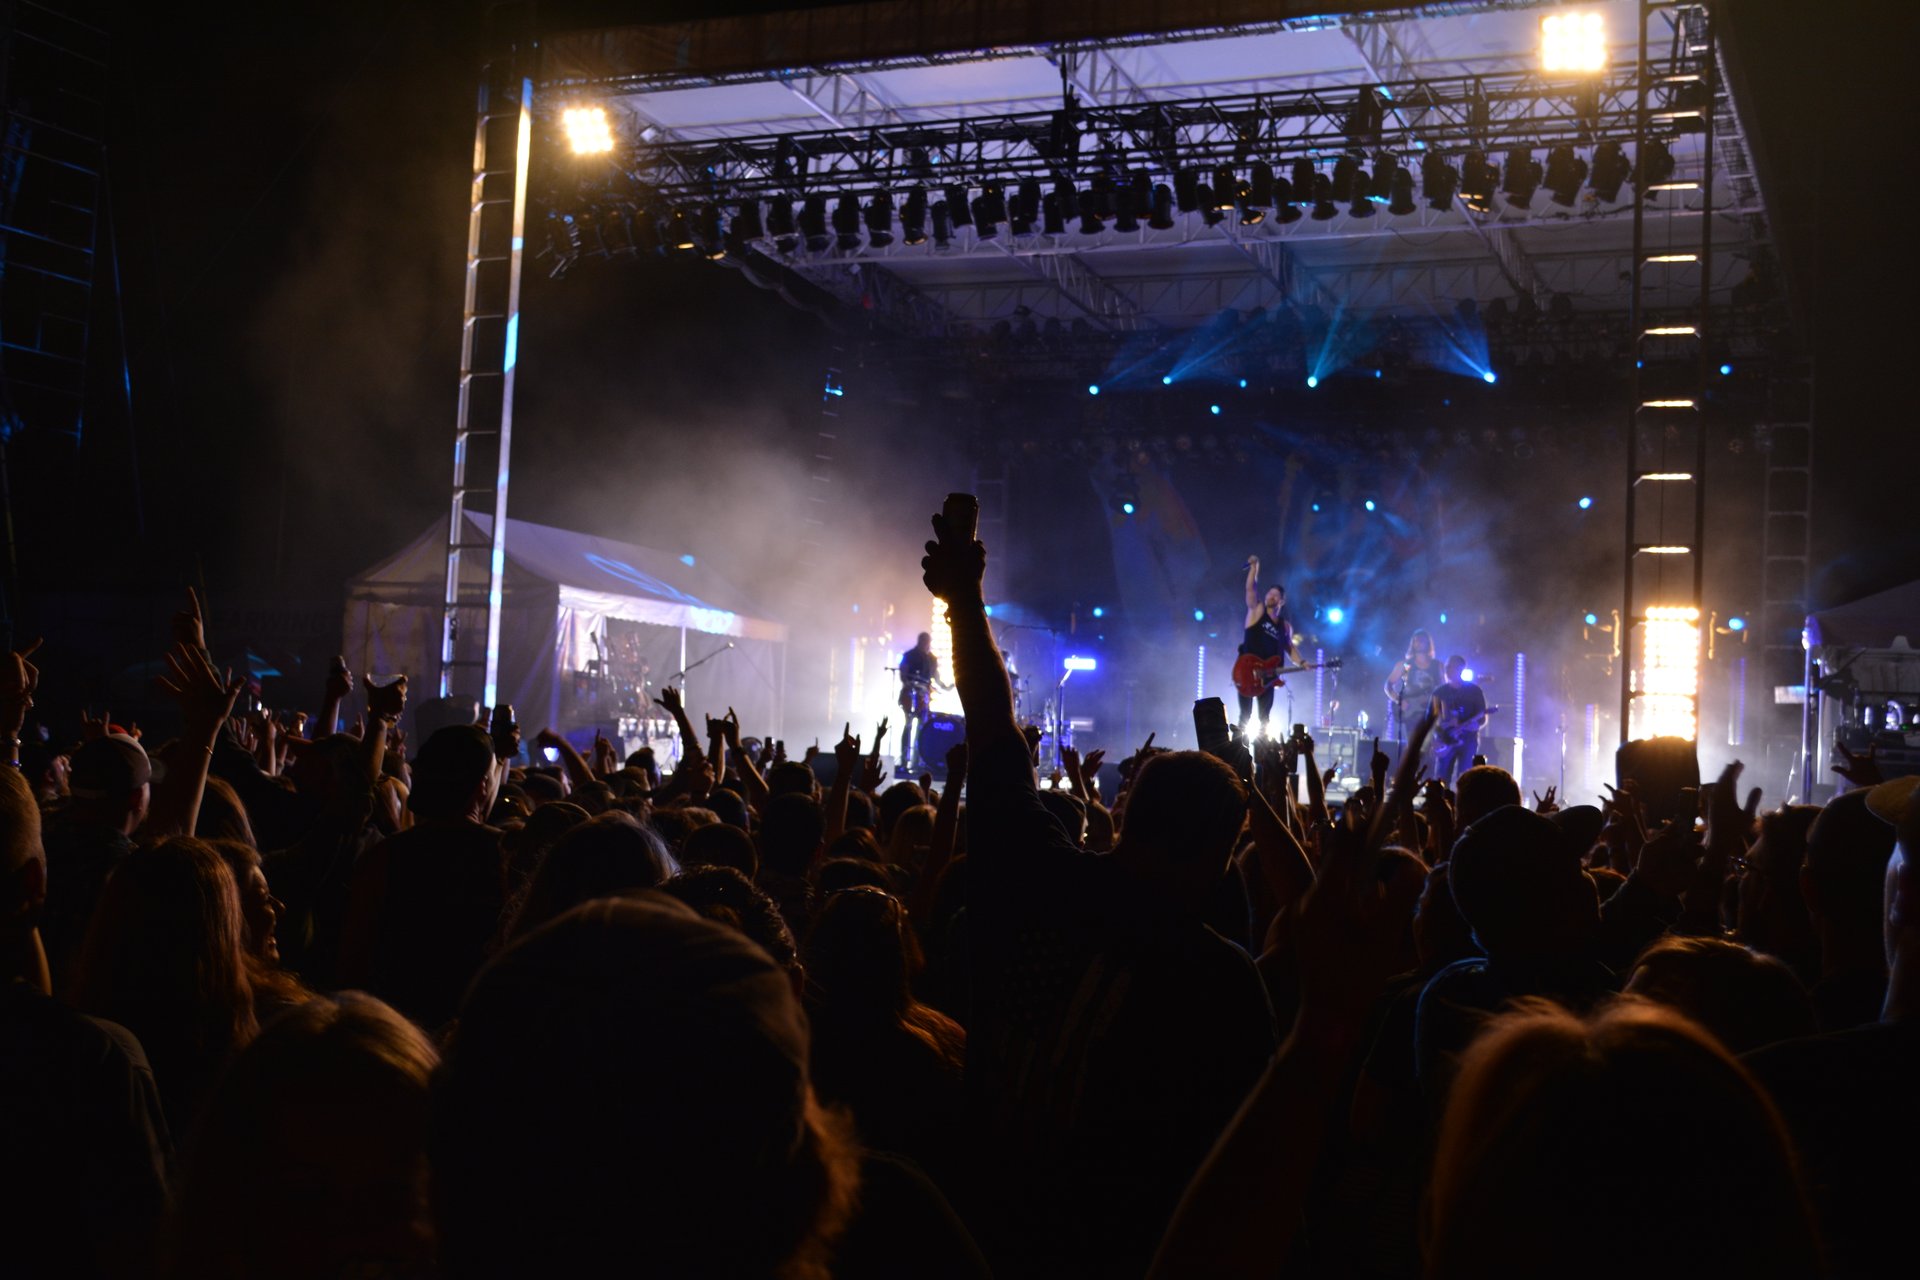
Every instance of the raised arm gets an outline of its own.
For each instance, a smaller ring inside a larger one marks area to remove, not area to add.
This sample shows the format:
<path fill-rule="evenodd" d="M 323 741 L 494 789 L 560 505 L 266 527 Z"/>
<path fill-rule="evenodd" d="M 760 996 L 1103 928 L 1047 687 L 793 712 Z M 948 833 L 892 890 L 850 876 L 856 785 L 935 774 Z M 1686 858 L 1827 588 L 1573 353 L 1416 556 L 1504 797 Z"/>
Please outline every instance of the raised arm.
<path fill-rule="evenodd" d="M 843 730 L 843 737 L 834 749 L 836 768 L 834 778 L 827 795 L 823 817 L 823 846 L 829 845 L 845 832 L 848 801 L 856 770 L 861 766 L 860 738 L 852 734 L 848 722 Z"/>
<path fill-rule="evenodd" d="M 705 758 L 696 734 L 686 712 L 682 695 L 679 689 L 669 685 L 664 687 L 655 701 L 669 712 L 675 720 L 681 741 L 683 758 Z"/>
<path fill-rule="evenodd" d="M 353 688 L 353 679 L 343 657 L 335 655 L 325 683 L 322 709 L 319 728 L 312 736 L 317 739 L 329 736 L 338 731 L 341 705 Z"/>
<path fill-rule="evenodd" d="M 1263 605 L 1258 588 L 1259 561 L 1257 556 L 1249 556 L 1247 563 L 1247 573 L 1245 583 L 1245 603 L 1246 607 L 1245 626 L 1252 626 L 1257 620 Z"/>
<path fill-rule="evenodd" d="M 20 765 L 21 733 L 27 713 L 34 704 L 34 693 L 38 690 L 39 670 L 29 659 L 43 641 L 37 639 L 23 651 L 6 654 L 0 661 L 0 737 L 5 739 L 0 744 L 5 753 L 4 764 L 16 767 Z"/>
<path fill-rule="evenodd" d="M 1018 742 L 1021 732 L 1014 718 L 1011 686 L 985 611 L 982 588 L 987 549 L 976 539 L 963 542 L 952 534 L 943 515 L 933 516 L 936 539 L 927 543 L 922 578 L 929 590 L 946 604 L 953 645 L 954 674 L 967 722 L 968 740 L 976 754 L 1011 739 Z"/>
<path fill-rule="evenodd" d="M 403 674 L 386 687 L 376 686 L 370 676 L 362 675 L 367 701 L 367 717 L 361 752 L 363 769 L 370 784 L 378 781 L 384 769 L 388 737 L 405 708 L 407 684 L 407 677 Z"/>
<path fill-rule="evenodd" d="M 535 744 L 542 748 L 554 748 L 572 789 L 577 792 L 595 782 L 596 778 L 588 763 L 565 737 L 549 729 L 543 729 L 536 735 Z"/>
<path fill-rule="evenodd" d="M 738 716 L 730 706 L 723 722 L 726 740 L 732 756 L 737 765 L 746 801 L 756 811 L 763 811 L 770 797 L 769 789 L 750 752 L 741 749 L 740 745 Z"/>
<path fill-rule="evenodd" d="M 182 732 L 171 751 L 165 778 L 155 790 L 149 814 L 141 829 L 142 835 L 155 838 L 193 834 L 217 736 L 222 731 L 243 682 L 229 673 L 225 678 L 213 668 L 204 649 L 178 642 L 166 657 L 169 674 L 155 678 L 156 686 L 180 705 Z"/>
<path fill-rule="evenodd" d="M 968 760 L 968 745 L 963 741 L 949 749 L 946 759 L 947 781 L 941 793 L 928 853 L 915 886 L 909 912 L 916 923 L 923 923 L 930 918 L 936 898 L 939 881 L 954 852 L 962 793 L 964 789 Z"/>

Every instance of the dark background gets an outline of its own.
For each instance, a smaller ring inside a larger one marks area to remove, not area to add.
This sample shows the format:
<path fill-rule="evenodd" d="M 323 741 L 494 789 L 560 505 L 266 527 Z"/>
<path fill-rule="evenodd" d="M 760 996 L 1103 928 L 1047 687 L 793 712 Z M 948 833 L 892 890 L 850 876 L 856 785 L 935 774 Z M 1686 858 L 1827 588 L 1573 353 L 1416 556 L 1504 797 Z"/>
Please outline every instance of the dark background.
<path fill-rule="evenodd" d="M 46 634 L 50 692 L 74 698 L 135 697 L 124 672 L 157 649 L 178 584 L 201 585 L 216 623 L 254 629 L 290 650 L 332 647 L 342 580 L 443 518 L 457 362 L 465 193 L 471 167 L 473 76 L 481 45 L 480 5 L 339 3 L 192 10 L 129 4 L 102 16 L 114 35 L 109 164 L 123 278 L 123 315 L 95 315 L 94 396 L 83 450 L 63 464 L 13 476 L 20 563 L 19 635 Z M 528 270 L 516 430 L 514 515 L 689 552 L 731 554 L 744 526 L 750 545 L 779 546 L 795 509 L 776 489 L 795 486 L 834 337 L 823 324 L 724 270 L 686 260 L 603 267 L 556 283 Z M 1898 0 L 1727 0 L 1723 19 L 1803 342 L 1816 374 L 1815 604 L 1835 603 L 1908 580 L 1920 564 L 1908 309 L 1919 280 L 1901 220 L 1919 195 L 1902 130 L 1917 16 Z M 895 521 L 961 477 L 955 443 L 915 420 L 874 443 L 888 484 L 847 521 L 877 573 L 911 572 L 918 532 Z M 790 7 L 723 2 L 543 5 L 546 29 Z M 122 401 L 116 320 L 124 320 L 133 412 Z M 725 572 L 756 593 L 767 565 L 734 563 Z M 1618 469 L 1596 464 L 1596 493 Z"/>

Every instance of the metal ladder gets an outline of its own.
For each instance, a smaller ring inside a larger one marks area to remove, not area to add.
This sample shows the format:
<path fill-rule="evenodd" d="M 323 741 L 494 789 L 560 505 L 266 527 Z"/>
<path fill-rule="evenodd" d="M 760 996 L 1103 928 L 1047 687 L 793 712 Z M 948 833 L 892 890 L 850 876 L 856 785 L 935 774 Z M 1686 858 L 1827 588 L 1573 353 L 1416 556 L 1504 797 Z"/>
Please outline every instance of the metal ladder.
<path fill-rule="evenodd" d="M 1645 735 L 1641 703 L 1647 698 L 1685 696 L 1691 707 L 1692 739 L 1699 736 L 1698 662 L 1702 635 L 1707 436 L 1704 408 L 1708 378 L 1712 217 L 1667 219 L 1659 243 L 1651 243 L 1650 225 L 1669 202 L 1683 206 L 1696 192 L 1702 210 L 1711 209 L 1717 69 L 1710 15 L 1705 3 L 1640 0 L 1630 315 L 1633 359 L 1627 435 L 1628 463 L 1620 676 L 1620 742 Z M 1655 634 L 1660 645 L 1670 644 L 1686 624 L 1694 647 L 1695 681 L 1687 690 L 1647 689 L 1641 677 Z M 1650 182 L 1653 151 L 1684 132 L 1702 134 L 1702 166 L 1697 176 L 1679 171 Z M 1656 15 L 1667 15 L 1667 49 L 1656 55 L 1653 42 Z"/>
<path fill-rule="evenodd" d="M 453 449 L 440 658 L 439 696 L 479 694 L 486 706 L 494 705 L 498 690 L 499 637 L 503 596 L 512 417 L 532 119 L 532 80 L 517 52 L 488 62 L 483 68 L 477 107 L 456 426 Z M 468 553 L 484 553 L 487 578 L 484 596 L 462 579 Z M 467 518 L 470 499 L 491 497 L 491 527 L 484 539 Z M 484 611 L 484 649 L 461 640 L 462 615 Z M 457 672 L 480 673 L 480 689 L 461 684 Z"/>

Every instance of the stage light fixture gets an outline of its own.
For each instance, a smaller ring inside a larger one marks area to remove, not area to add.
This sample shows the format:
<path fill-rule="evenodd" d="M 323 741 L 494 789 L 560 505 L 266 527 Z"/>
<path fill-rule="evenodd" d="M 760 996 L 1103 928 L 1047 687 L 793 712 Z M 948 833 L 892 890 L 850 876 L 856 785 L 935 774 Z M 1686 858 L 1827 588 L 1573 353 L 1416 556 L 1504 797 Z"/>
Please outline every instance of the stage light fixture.
<path fill-rule="evenodd" d="M 1319 381 L 1317 375 L 1309 375 L 1306 380 L 1306 384 L 1309 389 L 1317 388 Z"/>
<path fill-rule="evenodd" d="M 1349 213 L 1354 218 L 1370 218 L 1374 213 L 1374 204 L 1367 192 L 1366 184 L 1362 181 L 1356 181 Z"/>
<path fill-rule="evenodd" d="M 1163 386 L 1168 386 L 1172 385 L 1174 379 L 1170 373 L 1162 376 L 1161 381 Z"/>
<path fill-rule="evenodd" d="M 1479 213 L 1491 212 L 1494 192 L 1498 181 L 1498 171 L 1482 151 L 1467 152 L 1463 160 L 1458 190 L 1470 209 Z"/>
<path fill-rule="evenodd" d="M 826 197 L 822 194 L 812 194 L 805 197 L 799 219 L 799 228 L 805 238 L 807 251 L 814 253 L 824 252 L 831 243 L 828 235 L 827 222 Z"/>
<path fill-rule="evenodd" d="M 1212 404 L 1210 407 L 1210 413 L 1216 416 L 1221 413 L 1221 406 L 1217 404 Z"/>
<path fill-rule="evenodd" d="M 1104 606 L 1094 606 L 1091 611 L 1093 617 L 1097 619 L 1103 618 L 1105 614 Z"/>
<path fill-rule="evenodd" d="M 1151 204 L 1152 188 L 1148 181 L 1143 198 L 1137 183 L 1131 183 L 1116 193 L 1113 228 L 1116 232 L 1127 234 L 1136 233 L 1139 229 L 1139 215 Z M 1145 175 L 1136 175 L 1143 179 Z"/>
<path fill-rule="evenodd" d="M 1438 154 L 1429 152 L 1422 160 L 1421 175 L 1422 192 L 1430 208 L 1443 212 L 1451 208 L 1455 194 L 1460 184 L 1460 174 Z"/>
<path fill-rule="evenodd" d="M 765 232 L 759 202 L 755 200 L 745 200 L 738 205 L 731 226 L 732 233 L 744 242 L 764 238 Z"/>
<path fill-rule="evenodd" d="M 1054 193 L 1048 193 L 1042 199 L 1043 227 L 1044 234 L 1051 236 L 1061 236 L 1065 234 L 1064 212 L 1061 207 L 1058 195 Z"/>
<path fill-rule="evenodd" d="M 1199 191 L 1202 176 L 1198 170 L 1189 168 L 1178 170 L 1174 176 L 1174 192 L 1176 205 L 1180 213 L 1187 213 L 1196 211 L 1202 206 Z"/>
<path fill-rule="evenodd" d="M 1152 197 L 1148 223 L 1149 227 L 1156 230 L 1168 230 L 1174 226 L 1175 195 L 1167 184 L 1156 184 L 1152 189 Z"/>
<path fill-rule="evenodd" d="M 1508 197 L 1509 206 L 1524 209 L 1528 207 L 1542 180 L 1541 164 L 1533 159 L 1531 148 L 1518 147 L 1509 149 L 1501 191 Z"/>
<path fill-rule="evenodd" d="M 1215 197 L 1211 185 L 1203 182 L 1198 185 L 1198 195 L 1202 216 L 1208 226 L 1217 226 L 1224 218 L 1224 214 Z"/>
<path fill-rule="evenodd" d="M 1582 510 L 1587 510 L 1591 508 L 1593 504 L 1593 499 L 1589 496 L 1583 496 L 1578 501 L 1577 505 Z"/>
<path fill-rule="evenodd" d="M 1131 515 L 1135 513 L 1136 508 L 1135 503 L 1129 500 L 1121 502 L 1121 509 L 1125 515 Z"/>
<path fill-rule="evenodd" d="M 1469 666 L 1463 668 L 1461 675 L 1462 681 L 1466 683 L 1473 683 L 1475 679 L 1475 670 Z"/>
<path fill-rule="evenodd" d="M 1103 220 L 1096 211 L 1097 197 L 1089 190 L 1078 194 L 1080 220 L 1079 231 L 1083 236 L 1098 236 L 1104 229 Z"/>
<path fill-rule="evenodd" d="M 1303 157 L 1293 163 L 1291 173 L 1291 181 L 1294 199 L 1304 202 L 1310 199 L 1318 172 L 1316 167 L 1310 159 Z"/>
<path fill-rule="evenodd" d="M 562 123 L 572 152 L 576 155 L 604 154 L 612 151 L 615 145 L 609 115 L 603 106 L 567 107 L 562 114 Z"/>
<path fill-rule="evenodd" d="M 1248 386 L 1248 381 L 1245 377 L 1238 380 L 1238 385 L 1240 389 L 1246 389 Z"/>
<path fill-rule="evenodd" d="M 1730 376 L 1733 372 L 1733 366 L 1729 363 L 1724 363 L 1719 366 L 1718 372 L 1723 376 Z"/>
<path fill-rule="evenodd" d="M 1607 34 L 1603 15 L 1598 10 L 1553 13 L 1542 17 L 1540 25 L 1540 57 L 1542 71 L 1549 73 L 1589 74 L 1605 70 L 1608 63 Z"/>
<path fill-rule="evenodd" d="M 1231 166 L 1222 165 L 1215 168 L 1212 186 L 1213 196 L 1213 207 L 1223 211 L 1233 208 L 1245 198 L 1245 186 Z"/>
<path fill-rule="evenodd" d="M 688 250 L 696 247 L 691 225 L 684 211 L 675 208 L 669 217 L 664 239 L 667 247 L 676 250 Z"/>
<path fill-rule="evenodd" d="M 1648 194 L 1648 188 L 1669 182 L 1676 170 L 1676 163 L 1666 143 L 1658 139 L 1647 139 L 1640 148 L 1631 178 L 1637 194 Z"/>
<path fill-rule="evenodd" d="M 1586 626 L 1593 626 L 1597 625 L 1599 620 L 1597 614 L 1588 611 L 1583 620 Z"/>
<path fill-rule="evenodd" d="M 1102 390 L 1098 384 L 1089 384 L 1087 389 L 1090 396 L 1098 396 Z"/>
<path fill-rule="evenodd" d="M 1263 160 L 1255 160 L 1251 166 L 1249 179 L 1241 196 L 1242 205 L 1266 211 L 1274 206 L 1276 178 L 1272 165 Z"/>
<path fill-rule="evenodd" d="M 1395 216 L 1405 216 L 1416 212 L 1414 189 L 1414 181 L 1410 171 L 1403 168 L 1396 171 L 1393 181 L 1388 207 L 1389 213 Z"/>
<path fill-rule="evenodd" d="M 1331 180 L 1333 198 L 1340 202 L 1349 202 L 1355 197 L 1356 177 L 1360 173 L 1358 161 L 1350 155 L 1343 155 L 1336 160 Z"/>
<path fill-rule="evenodd" d="M 1619 142 L 1604 142 L 1594 149 L 1589 172 L 1590 188 L 1601 201 L 1610 203 L 1618 200 L 1621 188 L 1630 176 L 1632 168 Z"/>
<path fill-rule="evenodd" d="M 932 232 L 935 251 L 947 251 L 950 247 L 953 230 L 951 209 L 948 202 L 944 200 L 934 201 L 931 210 Z"/>
<path fill-rule="evenodd" d="M 983 185 L 981 199 L 984 203 L 987 220 L 996 224 L 1008 222 L 1008 205 L 1004 185 L 998 182 L 990 182 Z M 976 221 L 979 216 L 976 211 Z"/>
<path fill-rule="evenodd" d="M 865 219 L 868 230 L 868 243 L 871 248 L 882 249 L 892 244 L 893 205 L 890 193 L 881 190 L 871 198 L 865 212 Z"/>
<path fill-rule="evenodd" d="M 1397 176 L 1402 172 L 1402 167 L 1396 157 L 1385 152 L 1375 156 L 1375 168 L 1367 184 L 1367 194 L 1377 202 L 1384 203 L 1391 198 Z"/>
<path fill-rule="evenodd" d="M 1489 369 L 1482 372 L 1481 376 L 1483 381 L 1490 385 L 1497 383 L 1497 376 L 1494 370 Z"/>
<path fill-rule="evenodd" d="M 1544 182 L 1550 192 L 1553 203 L 1570 208 L 1575 204 L 1581 187 L 1588 177 L 1589 169 L 1587 162 L 1578 156 L 1571 145 L 1564 144 L 1551 148 L 1546 166 Z"/>
<path fill-rule="evenodd" d="M 916 186 L 910 189 L 901 209 L 902 238 L 905 244 L 915 246 L 925 243 L 927 239 L 926 224 L 928 209 L 928 192 L 923 186 Z"/>
<path fill-rule="evenodd" d="M 1669 735 L 1692 739 L 1697 732 L 1695 698 L 1699 690 L 1700 633 L 1698 609 L 1691 606 L 1650 606 L 1640 627 L 1640 644 L 1636 646 L 1638 663 L 1631 671 L 1632 690 L 1639 695 L 1632 701 L 1630 736 L 1636 739 Z"/>
<path fill-rule="evenodd" d="M 1195 622 L 1201 622 L 1205 621 L 1206 615 L 1204 610 L 1199 608 L 1195 608 L 1192 615 Z"/>
<path fill-rule="evenodd" d="M 727 256 L 719 208 L 713 205 L 703 205 L 698 208 L 695 217 L 695 229 L 702 253 L 707 259 L 718 261 Z"/>
<path fill-rule="evenodd" d="M 861 245 L 862 212 L 856 196 L 850 193 L 840 195 L 831 217 L 836 237 L 836 246 L 842 253 L 857 251 Z"/>
<path fill-rule="evenodd" d="M 952 226 L 957 227 L 971 225 L 970 209 L 971 205 L 969 188 L 964 184 L 948 184 L 945 189 L 945 201 Z"/>
<path fill-rule="evenodd" d="M 1346 619 L 1346 612 L 1341 606 L 1335 605 L 1327 608 L 1325 615 L 1329 624 L 1336 626 L 1342 625 Z"/>
<path fill-rule="evenodd" d="M 1294 202 L 1304 196 L 1297 195 L 1292 183 L 1287 178 L 1275 176 L 1273 186 L 1273 201 L 1274 215 L 1281 224 L 1289 224 L 1299 221 L 1304 215 Z"/>
<path fill-rule="evenodd" d="M 1311 212 L 1312 219 L 1318 221 L 1327 221 L 1337 216 L 1338 208 L 1334 201 L 1332 182 L 1326 174 L 1316 174 L 1313 181 L 1313 202 Z"/>
<path fill-rule="evenodd" d="M 1730 616 L 1727 621 L 1727 626 L 1730 631 L 1739 632 L 1744 631 L 1747 625 L 1744 619 L 1738 616 Z"/>
<path fill-rule="evenodd" d="M 1019 183 L 1009 204 L 1009 229 L 1015 235 L 1026 235 L 1032 232 L 1034 223 L 1039 216 L 1042 197 L 1042 187 L 1037 179 L 1027 178 Z"/>
<path fill-rule="evenodd" d="M 1376 511 L 1376 502 L 1370 498 L 1364 501 L 1364 508 L 1367 512 L 1371 513 Z"/>

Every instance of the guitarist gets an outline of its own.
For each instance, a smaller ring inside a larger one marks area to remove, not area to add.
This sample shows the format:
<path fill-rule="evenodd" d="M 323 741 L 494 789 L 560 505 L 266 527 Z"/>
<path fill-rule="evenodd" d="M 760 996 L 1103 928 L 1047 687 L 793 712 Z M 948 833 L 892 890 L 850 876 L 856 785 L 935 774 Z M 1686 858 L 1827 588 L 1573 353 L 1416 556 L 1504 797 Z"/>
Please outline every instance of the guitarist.
<path fill-rule="evenodd" d="M 1433 693 L 1438 714 L 1433 734 L 1436 750 L 1434 776 L 1449 785 L 1469 766 L 1479 747 L 1479 731 L 1485 724 L 1489 711 L 1484 692 L 1475 684 L 1462 679 L 1467 661 L 1457 654 L 1447 659 L 1446 680 Z"/>
<path fill-rule="evenodd" d="M 1248 558 L 1245 585 L 1246 616 L 1244 638 L 1237 652 L 1263 659 L 1284 657 L 1289 665 L 1297 665 L 1299 661 L 1295 637 L 1290 623 L 1284 619 L 1285 588 L 1278 584 L 1270 585 L 1261 597 L 1258 584 L 1260 564 L 1256 555 Z M 1259 694 L 1257 700 L 1262 732 L 1264 737 L 1276 691 L 1270 686 Z M 1252 714 L 1256 699 L 1237 692 L 1239 707 L 1239 726 L 1243 733 Z"/>

